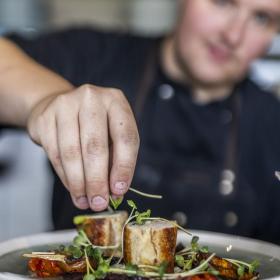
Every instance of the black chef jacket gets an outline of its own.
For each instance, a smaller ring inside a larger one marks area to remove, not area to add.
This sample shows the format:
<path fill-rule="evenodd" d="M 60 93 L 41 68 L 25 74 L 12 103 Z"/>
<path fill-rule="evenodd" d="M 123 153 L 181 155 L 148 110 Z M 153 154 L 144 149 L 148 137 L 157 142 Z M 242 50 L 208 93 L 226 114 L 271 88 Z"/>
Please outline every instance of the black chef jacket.
<path fill-rule="evenodd" d="M 280 106 L 278 100 L 268 92 L 263 91 L 247 78 L 241 82 L 236 93 L 223 100 L 206 104 L 198 104 L 193 101 L 190 88 L 170 80 L 163 72 L 159 63 L 155 63 L 154 72 L 138 121 L 141 143 L 138 161 L 132 186 L 149 193 L 162 194 L 164 198 L 160 201 L 127 195 L 133 198 L 141 210 L 151 208 L 154 216 L 163 216 L 169 218 L 176 218 L 189 228 L 201 229 L 242 235 L 271 241 L 280 244 L 280 185 L 274 175 L 274 170 L 280 170 Z M 123 89 L 133 108 L 140 82 L 146 69 L 146 62 L 157 39 L 150 39 L 121 34 L 104 33 L 89 28 L 68 30 L 45 35 L 29 40 L 13 35 L 9 37 L 38 62 L 50 68 L 64 77 L 76 86 L 86 83 Z M 57 176 L 55 178 L 53 205 L 53 221 L 56 229 L 72 228 L 72 216 L 86 212 L 74 208 L 69 195 Z M 232 101 L 234 95 L 239 95 L 238 132 L 234 145 L 233 160 L 236 166 L 235 174 L 228 172 L 226 177 L 222 176 L 225 167 L 229 140 L 232 139 L 231 129 L 234 115 Z"/>

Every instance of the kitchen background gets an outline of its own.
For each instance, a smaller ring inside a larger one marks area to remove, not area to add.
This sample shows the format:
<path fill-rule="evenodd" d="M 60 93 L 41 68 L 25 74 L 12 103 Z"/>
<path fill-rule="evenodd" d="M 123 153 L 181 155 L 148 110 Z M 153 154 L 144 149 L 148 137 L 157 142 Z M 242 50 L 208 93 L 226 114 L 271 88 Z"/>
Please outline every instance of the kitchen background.
<path fill-rule="evenodd" d="M 176 19 L 177 0 L 0 0 L 0 35 L 12 31 L 20 32 L 28 36 L 33 36 L 40 32 L 45 32 L 52 29 L 63 28 L 75 25 L 96 25 L 106 29 L 115 29 L 153 36 L 168 32 L 172 27 Z M 32 143 L 24 132 L 7 129 L 1 132 L 0 141 L 0 241 L 20 236 L 51 230 L 50 211 L 52 188 L 52 179 L 48 167 L 47 160 L 41 148 Z M 276 39 L 266 58 L 254 62 L 251 73 L 254 79 L 263 86 L 271 88 L 277 95 L 280 82 L 280 61 L 278 57 L 280 53 L 280 37 Z"/>

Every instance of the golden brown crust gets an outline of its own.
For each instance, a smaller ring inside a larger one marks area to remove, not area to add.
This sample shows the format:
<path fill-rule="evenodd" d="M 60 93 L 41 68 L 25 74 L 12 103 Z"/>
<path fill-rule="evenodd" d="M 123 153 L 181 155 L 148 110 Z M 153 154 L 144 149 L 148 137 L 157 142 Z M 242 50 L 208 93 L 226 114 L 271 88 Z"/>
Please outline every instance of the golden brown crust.
<path fill-rule="evenodd" d="M 254 278 L 258 280 L 259 276 L 257 273 L 253 273 L 245 272 L 243 276 L 239 277 L 237 270 L 238 270 L 237 266 L 227 260 L 217 256 L 215 256 L 210 260 L 210 264 L 218 271 L 220 276 L 226 279 L 237 280 L 249 280 Z M 204 253 L 199 253 L 198 258 L 199 260 L 206 259 L 211 255 Z"/>
<path fill-rule="evenodd" d="M 174 271 L 174 258 L 176 246 L 177 233 L 177 229 L 178 228 L 174 227 L 172 228 L 166 228 L 161 231 L 157 239 L 159 244 L 157 245 L 161 248 L 160 255 L 161 256 L 159 256 L 161 260 L 164 260 L 168 263 L 166 272 L 171 273 Z"/>
<path fill-rule="evenodd" d="M 88 216 L 83 223 L 79 225 L 79 229 L 83 229 L 91 242 L 95 245 L 102 246 L 113 246 L 121 244 L 122 236 L 122 229 L 125 222 L 127 218 L 127 212 L 123 211 L 120 211 L 113 214 L 109 214 Z"/>
<path fill-rule="evenodd" d="M 85 232 L 92 244 L 99 246 L 108 246 L 110 242 L 110 240 L 108 234 L 105 234 L 110 232 L 110 225 L 108 219 L 104 218 L 93 219 L 89 218 L 91 219 L 86 219 L 86 221 L 82 224 L 82 228 Z"/>
<path fill-rule="evenodd" d="M 132 263 L 132 253 L 131 255 L 132 250 L 132 246 L 131 242 L 130 231 L 128 227 L 126 226 L 124 229 L 124 251 L 123 253 L 124 263 L 128 264 Z"/>

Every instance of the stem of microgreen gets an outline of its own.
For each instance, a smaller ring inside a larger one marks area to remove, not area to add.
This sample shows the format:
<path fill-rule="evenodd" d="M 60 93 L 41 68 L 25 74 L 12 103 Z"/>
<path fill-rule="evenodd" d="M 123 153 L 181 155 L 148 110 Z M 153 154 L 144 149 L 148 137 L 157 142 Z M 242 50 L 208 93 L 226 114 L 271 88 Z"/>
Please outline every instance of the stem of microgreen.
<path fill-rule="evenodd" d="M 124 273 L 132 275 L 132 274 L 135 275 L 139 272 L 131 270 L 130 270 L 119 268 L 111 267 L 110 269 L 109 267 L 109 272 L 112 272 L 118 274 L 122 274 Z M 154 277 L 158 277 L 159 275 L 158 273 L 154 272 L 146 272 L 144 271 L 142 272 L 144 276 Z"/>
<path fill-rule="evenodd" d="M 138 267 L 140 268 L 144 268 L 151 269 L 157 271 L 159 267 L 157 266 L 147 265 L 143 265 L 139 264 Z"/>
<path fill-rule="evenodd" d="M 176 253 L 176 255 L 183 255 L 181 256 L 191 253 L 192 248 L 185 248 Z"/>
<path fill-rule="evenodd" d="M 162 199 L 162 195 L 157 195 L 145 193 L 130 187 L 129 190 L 145 197 L 147 197 L 157 199 Z"/>
<path fill-rule="evenodd" d="M 87 271 L 87 275 L 90 274 L 90 270 L 93 274 L 95 272 L 90 263 L 87 255 L 86 250 L 84 250 L 85 257 L 86 261 Z"/>
<path fill-rule="evenodd" d="M 83 237 L 87 242 L 88 244 L 85 245 L 92 245 L 91 241 L 89 239 L 84 231 L 85 230 L 81 230 L 79 231 Z"/>
<path fill-rule="evenodd" d="M 183 277 L 191 276 L 203 271 L 200 271 L 205 265 L 209 263 L 211 259 L 215 256 L 215 253 L 212 254 L 203 262 L 198 266 L 195 268 L 186 272 L 178 273 L 169 274 L 174 277 L 172 278 L 176 278 L 180 276 Z"/>
<path fill-rule="evenodd" d="M 196 275 L 205 273 L 209 273 L 206 271 L 200 271 L 215 255 L 214 253 L 210 256 L 203 262 L 198 266 L 195 268 L 187 272 L 175 273 L 165 273 L 162 278 L 165 279 L 174 279 L 178 277 L 184 277 Z M 136 275 L 138 272 L 136 271 L 123 269 L 121 268 L 117 268 L 111 267 L 110 269 L 109 267 L 109 272 L 120 274 L 124 273 Z M 159 277 L 159 273 L 158 272 L 140 271 L 142 272 L 144 276 L 155 277 Z M 154 268 L 152 265 L 151 268 Z M 140 267 L 139 264 L 138 267 Z M 145 267 L 150 267 L 148 266 L 147 266 Z"/>

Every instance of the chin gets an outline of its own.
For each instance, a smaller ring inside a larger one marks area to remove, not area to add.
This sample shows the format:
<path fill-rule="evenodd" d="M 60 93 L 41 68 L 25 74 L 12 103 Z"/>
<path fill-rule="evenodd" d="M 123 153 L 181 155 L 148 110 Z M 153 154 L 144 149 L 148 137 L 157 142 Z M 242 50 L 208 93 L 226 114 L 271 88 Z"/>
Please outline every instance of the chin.
<path fill-rule="evenodd" d="M 223 85 L 232 84 L 234 81 L 233 77 L 224 75 L 224 73 L 218 72 L 217 73 L 210 70 L 209 71 L 205 71 L 197 73 L 193 73 L 192 77 L 195 82 L 202 85 L 213 86 Z"/>

